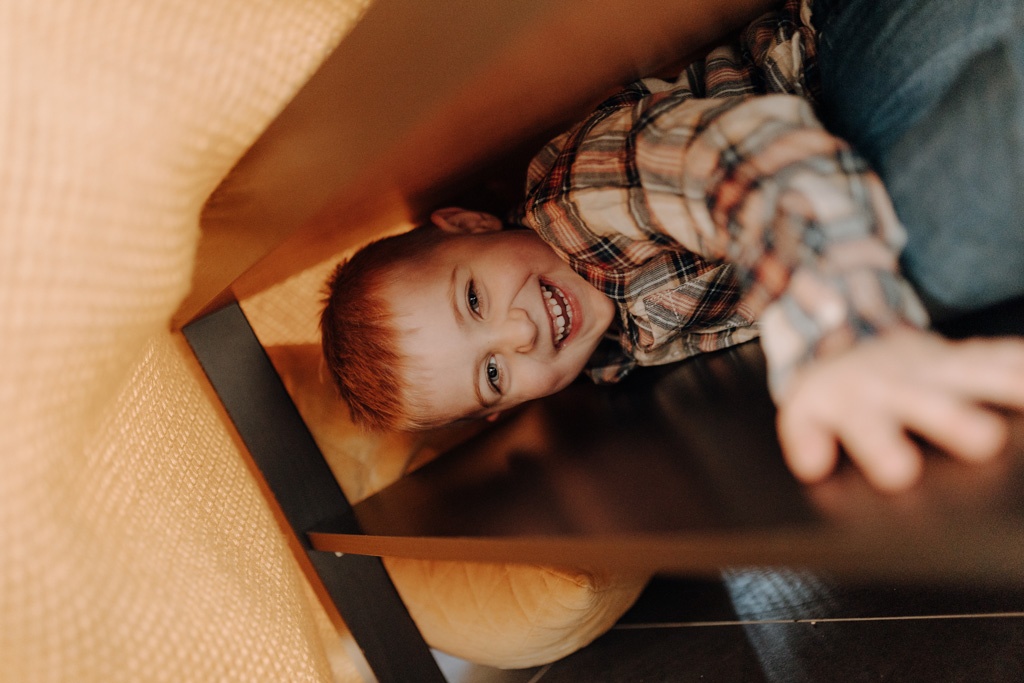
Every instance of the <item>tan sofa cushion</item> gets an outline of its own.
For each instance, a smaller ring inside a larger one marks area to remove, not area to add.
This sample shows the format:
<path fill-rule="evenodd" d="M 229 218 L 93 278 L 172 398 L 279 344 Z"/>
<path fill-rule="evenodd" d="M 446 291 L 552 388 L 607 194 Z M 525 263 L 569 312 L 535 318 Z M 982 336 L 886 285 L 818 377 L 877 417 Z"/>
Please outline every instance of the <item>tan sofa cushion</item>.
<path fill-rule="evenodd" d="M 214 403 L 206 395 L 168 322 L 189 286 L 201 205 L 223 176 L 353 24 L 363 3 L 357 0 L 188 0 L 56 2 L 45 0 L 3 0 L 0 7 L 0 395 L 0 679 L 15 681 L 272 680 L 298 681 L 359 680 L 352 665 L 324 644 L 324 619 Z"/>
<path fill-rule="evenodd" d="M 571 654 L 608 630 L 636 600 L 650 577 L 635 577 L 582 569 L 494 563 L 450 562 L 385 558 L 385 564 L 417 624 L 429 642 L 440 650 L 470 661 L 502 668 L 521 668 L 547 663 Z"/>
<path fill-rule="evenodd" d="M 356 20 L 367 0 L 185 0 L 58 2 L 46 0 L 5 0 L 0 5 L 0 277 L 0 669 L 5 679 L 21 681 L 256 680 L 358 680 L 355 668 L 339 649 L 238 449 L 168 321 L 188 290 L 203 201 Z"/>

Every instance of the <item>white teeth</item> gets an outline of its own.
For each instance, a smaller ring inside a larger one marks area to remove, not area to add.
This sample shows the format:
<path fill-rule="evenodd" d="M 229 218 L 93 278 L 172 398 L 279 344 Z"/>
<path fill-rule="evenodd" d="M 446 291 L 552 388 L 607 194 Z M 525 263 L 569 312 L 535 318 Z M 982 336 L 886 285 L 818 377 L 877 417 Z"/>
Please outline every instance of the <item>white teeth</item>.
<path fill-rule="evenodd" d="M 573 315 L 571 310 L 560 291 L 556 296 L 553 286 L 542 284 L 541 288 L 555 332 L 553 341 L 556 346 L 567 337 L 571 330 Z"/>

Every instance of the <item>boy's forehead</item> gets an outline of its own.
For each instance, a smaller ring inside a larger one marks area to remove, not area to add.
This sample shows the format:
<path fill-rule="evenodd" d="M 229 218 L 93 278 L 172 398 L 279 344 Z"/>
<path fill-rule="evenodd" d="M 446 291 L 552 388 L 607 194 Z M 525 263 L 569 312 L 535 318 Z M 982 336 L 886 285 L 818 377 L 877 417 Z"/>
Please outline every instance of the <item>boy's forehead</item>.
<path fill-rule="evenodd" d="M 392 314 L 395 348 L 401 360 L 397 369 L 403 388 L 403 402 L 409 415 L 433 422 L 443 419 L 450 421 L 467 416 L 473 405 L 462 400 L 472 396 L 468 368 L 468 359 L 452 352 L 457 336 L 456 322 L 452 313 L 450 291 L 452 268 L 431 260 L 413 264 L 408 271 L 399 274 L 388 283 L 383 293 Z M 465 387 L 453 380 L 465 377 Z"/>
<path fill-rule="evenodd" d="M 440 425 L 451 423 L 461 419 L 477 417 L 481 409 L 473 399 L 471 389 L 454 380 L 454 375 L 449 371 L 436 371 L 428 364 L 411 364 L 406 369 L 406 390 L 404 400 L 408 413 L 423 422 Z"/>
<path fill-rule="evenodd" d="M 403 333 L 407 343 L 402 345 L 404 351 L 401 372 L 404 382 L 403 402 L 409 415 L 421 421 L 440 425 L 480 415 L 480 407 L 474 397 L 468 361 L 464 356 L 452 352 L 452 348 L 445 343 L 438 344 L 429 342 L 431 338 L 436 340 L 443 325 L 433 327 L 427 322 Z"/>
<path fill-rule="evenodd" d="M 389 299 L 395 291 L 400 292 L 409 289 L 416 283 L 420 283 L 438 278 L 443 265 L 448 259 L 442 252 L 441 245 L 435 245 L 431 248 L 422 250 L 413 254 L 409 254 L 403 259 L 392 264 L 383 272 L 377 290 Z"/>
<path fill-rule="evenodd" d="M 479 258 L 489 252 L 495 246 L 492 240 L 487 240 L 488 235 L 472 234 L 468 235 L 449 235 L 431 247 L 409 257 L 389 271 L 384 293 L 387 299 L 396 294 L 405 294 L 420 290 L 425 286 L 438 282 L 447 285 L 454 269 L 461 265 L 471 265 L 479 263 Z"/>

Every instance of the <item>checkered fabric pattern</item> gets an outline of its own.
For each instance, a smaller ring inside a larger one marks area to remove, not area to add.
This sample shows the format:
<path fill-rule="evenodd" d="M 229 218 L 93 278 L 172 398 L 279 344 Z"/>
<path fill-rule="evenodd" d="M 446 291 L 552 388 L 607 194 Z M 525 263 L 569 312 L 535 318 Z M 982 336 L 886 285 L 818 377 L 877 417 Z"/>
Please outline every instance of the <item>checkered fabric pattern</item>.
<path fill-rule="evenodd" d="M 655 365 L 730 346 L 762 334 L 773 392 L 780 393 L 793 373 L 802 364 L 892 326 L 926 324 L 923 308 L 897 270 L 897 257 L 905 235 L 880 180 L 857 153 L 822 127 L 813 113 L 817 83 L 815 41 L 808 0 L 791 0 L 748 26 L 735 40 L 716 48 L 671 83 L 651 78 L 633 84 L 601 105 L 591 116 L 551 142 L 535 157 L 528 172 L 527 199 L 516 220 L 538 232 L 579 273 L 618 304 L 618 319 L 587 370 L 595 381 L 615 382 L 637 365 Z"/>

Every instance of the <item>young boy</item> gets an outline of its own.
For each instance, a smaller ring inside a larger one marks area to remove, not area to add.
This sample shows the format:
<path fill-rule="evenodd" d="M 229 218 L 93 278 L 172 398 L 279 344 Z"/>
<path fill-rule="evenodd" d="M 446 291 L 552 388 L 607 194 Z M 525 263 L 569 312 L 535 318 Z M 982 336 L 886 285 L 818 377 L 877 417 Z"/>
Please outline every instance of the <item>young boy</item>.
<path fill-rule="evenodd" d="M 760 333 L 779 414 L 779 434 L 789 467 L 804 481 L 817 481 L 834 469 L 840 443 L 873 483 L 887 491 L 908 487 L 920 474 L 921 456 L 908 431 L 923 437 L 966 461 L 988 460 L 999 451 L 1006 437 L 1006 423 L 989 405 L 1024 408 L 1024 343 L 1004 340 L 951 344 L 924 330 L 928 317 L 897 265 L 905 233 L 877 176 L 847 144 L 828 133 L 814 117 L 816 37 L 806 22 L 807 3 L 793 2 L 747 27 L 739 42 L 718 48 L 671 84 L 651 79 L 632 85 L 542 150 L 529 169 L 526 200 L 514 221 L 532 230 L 504 230 L 495 216 L 451 208 L 435 212 L 431 226 L 371 245 L 335 272 L 322 324 L 325 355 L 356 421 L 375 427 L 421 428 L 469 417 L 490 417 L 517 404 L 558 391 L 584 370 L 597 381 L 615 381 L 636 365 L 661 364 L 752 339 Z"/>

